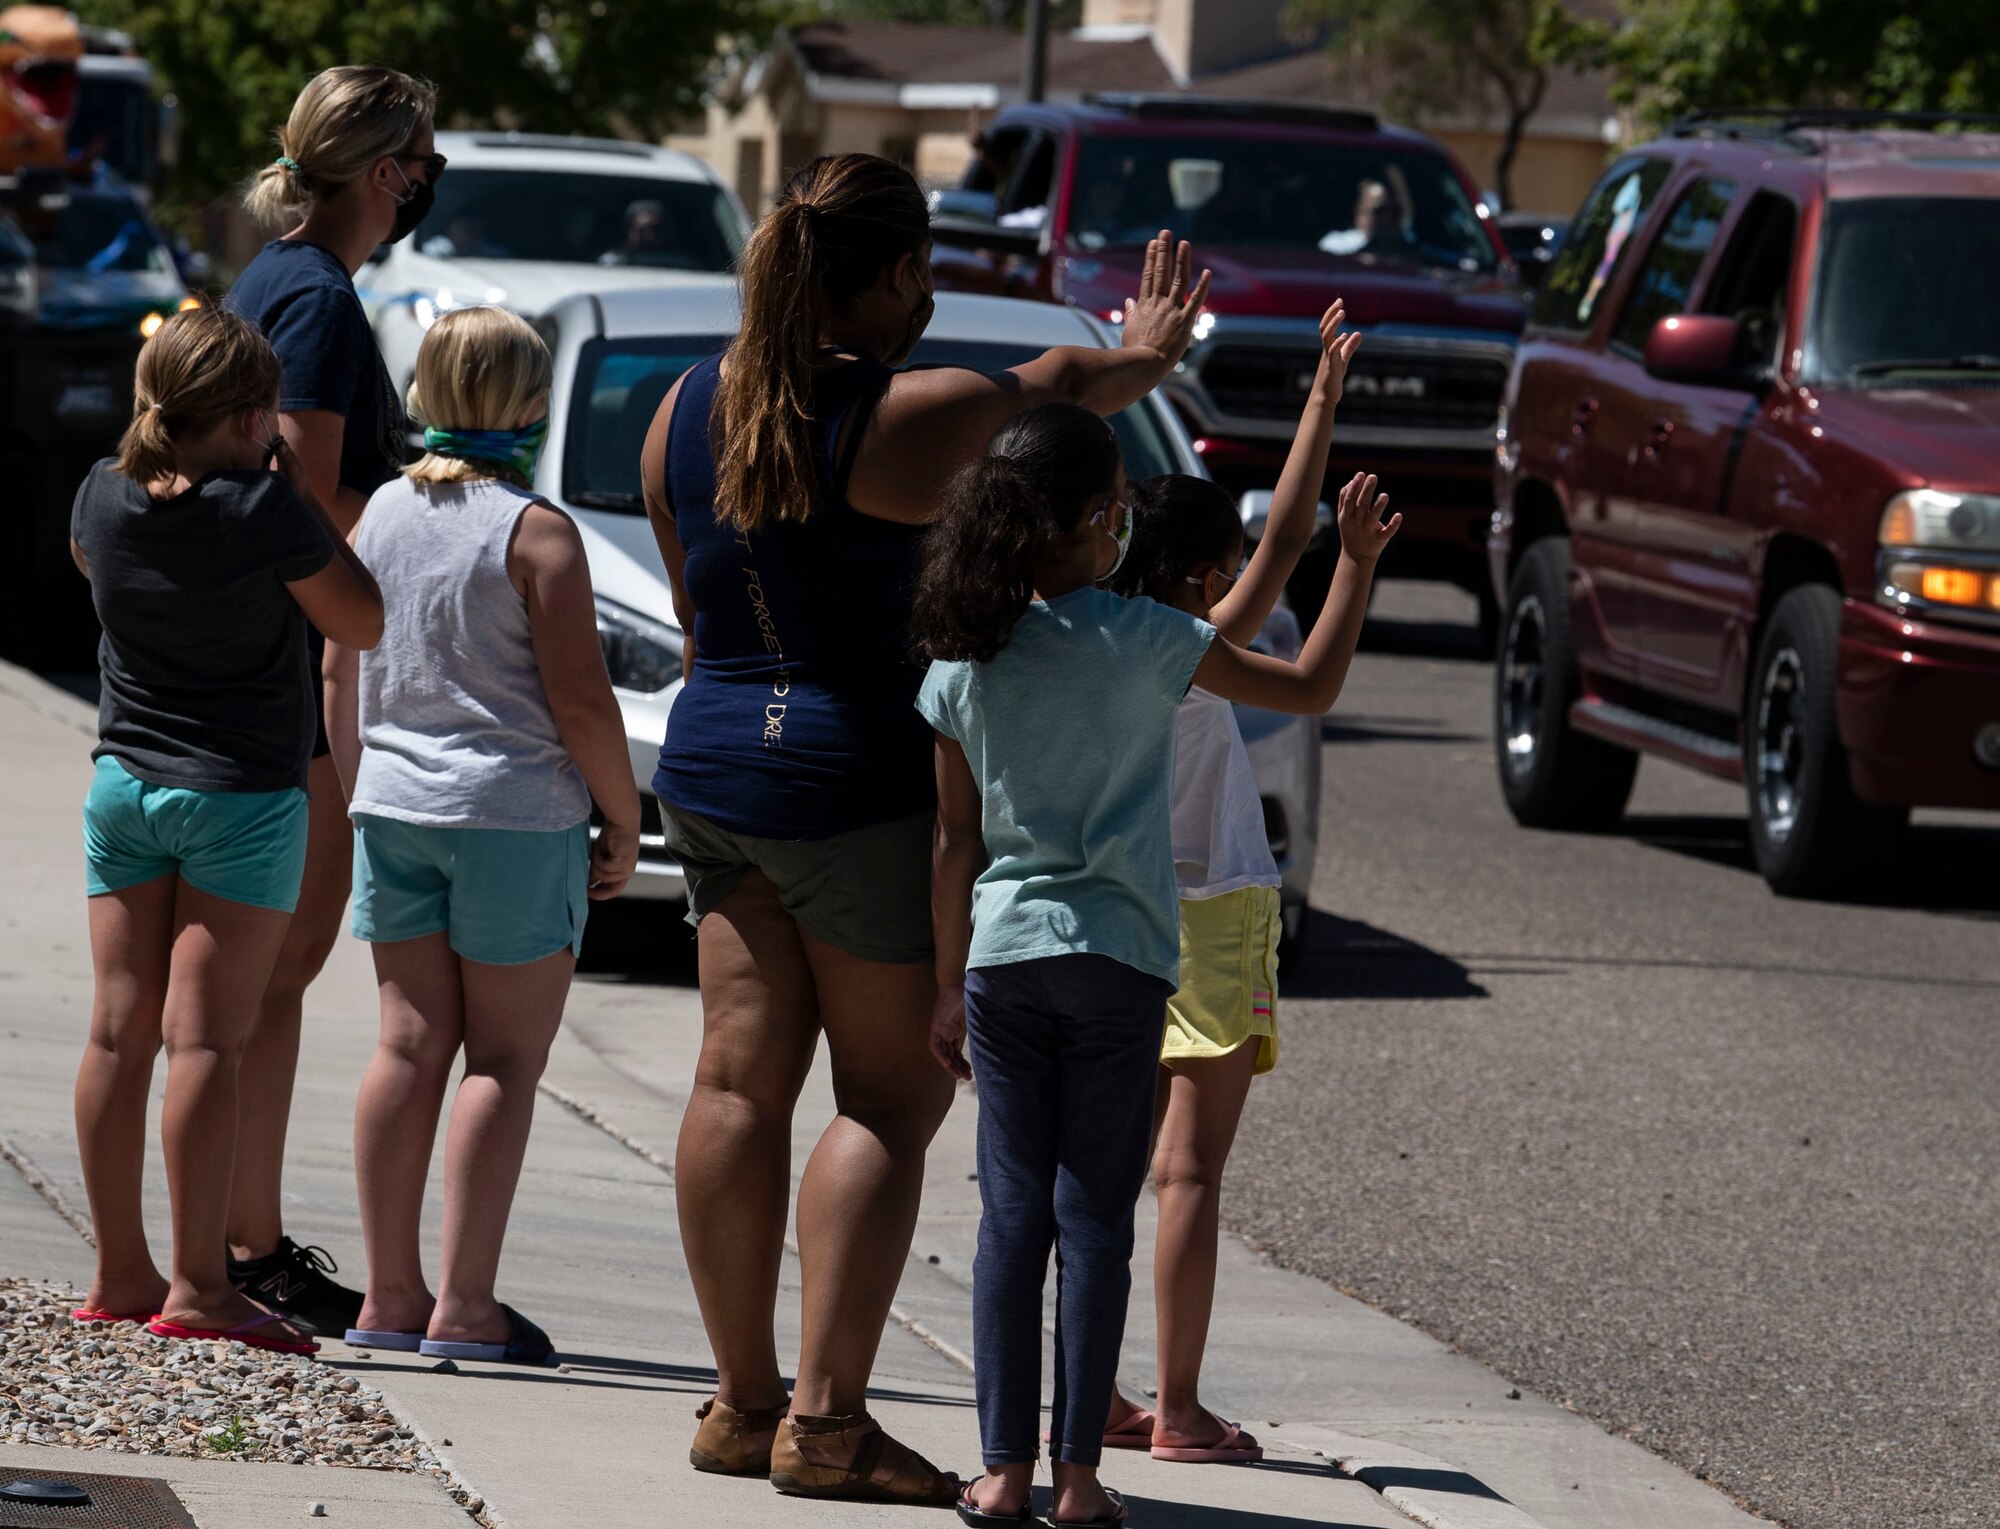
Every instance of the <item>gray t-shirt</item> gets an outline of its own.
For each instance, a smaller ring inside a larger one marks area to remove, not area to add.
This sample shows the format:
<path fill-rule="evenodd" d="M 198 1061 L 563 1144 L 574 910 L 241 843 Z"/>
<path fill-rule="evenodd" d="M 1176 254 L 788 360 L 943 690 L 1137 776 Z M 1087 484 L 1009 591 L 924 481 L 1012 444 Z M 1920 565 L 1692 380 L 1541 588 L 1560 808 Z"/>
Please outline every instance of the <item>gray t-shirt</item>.
<path fill-rule="evenodd" d="M 332 541 L 318 519 L 280 475 L 257 471 L 212 472 L 173 499 L 155 499 L 107 460 L 94 465 L 74 500 L 71 533 L 88 560 L 93 601 L 102 629 L 99 757 L 113 757 L 141 781 L 172 787 L 246 793 L 304 788 L 316 730 L 304 615 L 285 585 L 319 573 L 335 555 Z"/>

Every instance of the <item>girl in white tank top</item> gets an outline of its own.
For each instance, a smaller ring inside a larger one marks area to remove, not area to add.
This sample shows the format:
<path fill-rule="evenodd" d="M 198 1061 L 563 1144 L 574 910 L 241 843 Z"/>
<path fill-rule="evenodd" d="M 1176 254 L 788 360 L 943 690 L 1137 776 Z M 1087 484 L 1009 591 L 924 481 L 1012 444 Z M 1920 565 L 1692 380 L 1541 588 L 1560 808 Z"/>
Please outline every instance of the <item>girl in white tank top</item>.
<path fill-rule="evenodd" d="M 447 313 L 426 335 L 418 356 L 411 411 L 427 424 L 425 458 L 373 495 L 355 537 L 383 572 L 386 637 L 359 665 L 360 751 L 351 773 L 355 830 L 353 932 L 372 945 L 381 993 L 381 1040 L 357 1100 L 355 1156 L 370 1283 L 350 1343 L 445 1357 L 548 1364 L 549 1337 L 494 1294 L 499 1253 L 526 1144 L 538 1079 L 565 1004 L 590 898 L 615 896 L 635 869 L 639 804 L 621 717 L 598 646 L 589 573 L 578 528 L 530 487 L 547 421 L 551 358 L 524 320 L 494 307 Z M 446 1168 L 442 1296 L 432 1297 L 418 1243 L 423 1188 L 444 1093 L 461 1048 L 466 1072 L 452 1102 Z M 604 822 L 593 846 L 589 822 L 594 797 Z"/>

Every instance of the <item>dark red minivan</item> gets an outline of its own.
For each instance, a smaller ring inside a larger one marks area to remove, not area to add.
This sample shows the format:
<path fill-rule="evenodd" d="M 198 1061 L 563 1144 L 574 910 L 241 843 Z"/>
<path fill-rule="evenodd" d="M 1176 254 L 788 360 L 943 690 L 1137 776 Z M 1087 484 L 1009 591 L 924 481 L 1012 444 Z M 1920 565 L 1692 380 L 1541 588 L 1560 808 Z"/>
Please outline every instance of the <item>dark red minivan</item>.
<path fill-rule="evenodd" d="M 1498 436 L 1491 561 L 1504 606 L 1494 699 L 1501 788 L 1516 818 L 1528 826 L 1602 828 L 1622 815 L 1640 752 L 1660 754 L 1746 786 L 1754 859 L 1773 888 L 1789 894 L 1829 892 L 1881 859 L 1915 806 L 2000 807 L 2000 120 L 1800 111 L 1743 119 L 1697 118 L 1618 161 L 1586 200 L 1539 296 L 1508 383 Z"/>

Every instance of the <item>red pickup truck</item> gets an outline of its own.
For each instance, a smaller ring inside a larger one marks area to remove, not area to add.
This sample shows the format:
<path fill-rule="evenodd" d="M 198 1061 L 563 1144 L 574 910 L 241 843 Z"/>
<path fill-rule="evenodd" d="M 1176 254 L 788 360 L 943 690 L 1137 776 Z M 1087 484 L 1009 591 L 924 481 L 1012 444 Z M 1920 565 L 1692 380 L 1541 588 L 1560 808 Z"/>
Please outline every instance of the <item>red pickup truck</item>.
<path fill-rule="evenodd" d="M 1505 608 L 1494 698 L 1500 786 L 1517 820 L 1536 827 L 1604 828 L 1622 815 L 1640 753 L 1661 754 L 1745 787 L 1754 860 L 1774 889 L 1796 895 L 1831 891 L 1882 868 L 1913 806 L 2000 809 L 2000 284 L 2000 120 L 1815 111 L 1694 120 L 1616 162 L 1584 204 L 1542 287 L 1508 384 L 1497 445 L 1491 561 Z"/>
<path fill-rule="evenodd" d="M 1069 303 L 1116 322 L 1137 287 L 1144 242 L 1165 227 L 1194 242 L 1200 262 L 1214 270 L 1208 318 L 1186 360 L 1166 386 L 1212 476 L 1235 492 L 1274 487 L 1317 364 L 1317 319 L 1337 294 L 1367 339 L 1347 380 L 1330 477 L 1375 470 L 1405 519 L 1383 574 L 1454 582 L 1480 598 L 1488 627 L 1498 616 L 1485 566 L 1492 433 L 1525 307 L 1520 281 L 1482 197 L 1457 161 L 1430 138 L 1383 124 L 1368 111 L 1169 96 L 1096 96 L 1080 104 L 1012 106 L 989 123 L 962 186 L 934 197 L 935 268 L 942 287 Z M 1308 556 L 1292 586 L 1293 602 L 1308 623 L 1322 602 L 1335 557 L 1331 549 Z"/>

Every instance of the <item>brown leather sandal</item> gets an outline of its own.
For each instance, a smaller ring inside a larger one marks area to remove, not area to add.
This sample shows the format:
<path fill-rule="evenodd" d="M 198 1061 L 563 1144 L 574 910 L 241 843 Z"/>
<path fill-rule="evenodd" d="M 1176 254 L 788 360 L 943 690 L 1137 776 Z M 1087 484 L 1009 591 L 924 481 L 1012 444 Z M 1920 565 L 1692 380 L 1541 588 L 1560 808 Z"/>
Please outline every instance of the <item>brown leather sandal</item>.
<path fill-rule="evenodd" d="M 941 1472 L 914 1451 L 885 1433 L 866 1412 L 841 1416 L 792 1416 L 780 1430 L 771 1452 L 771 1482 L 780 1493 L 809 1498 L 854 1500 L 949 1508 L 956 1502 L 962 1485 L 956 1476 Z"/>
<path fill-rule="evenodd" d="M 763 1475 L 771 1471 L 772 1445 L 788 1412 L 786 1405 L 740 1412 L 712 1397 L 695 1414 L 700 1425 L 689 1453 L 691 1464 L 699 1471 L 732 1475 Z"/>

